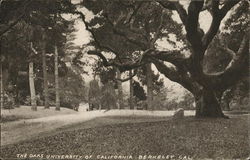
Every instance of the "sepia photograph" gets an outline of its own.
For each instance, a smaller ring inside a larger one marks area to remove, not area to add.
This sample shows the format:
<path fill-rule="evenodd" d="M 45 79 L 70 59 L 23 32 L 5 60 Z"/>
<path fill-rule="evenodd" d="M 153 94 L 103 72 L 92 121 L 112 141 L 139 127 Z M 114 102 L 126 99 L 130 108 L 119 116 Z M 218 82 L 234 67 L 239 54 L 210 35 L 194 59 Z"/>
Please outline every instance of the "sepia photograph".
<path fill-rule="evenodd" d="M 0 0 L 0 126 L 0 160 L 7 160 L 250 160 L 250 60 L 249 56 L 250 48 L 250 0 L 244 0 Z"/>

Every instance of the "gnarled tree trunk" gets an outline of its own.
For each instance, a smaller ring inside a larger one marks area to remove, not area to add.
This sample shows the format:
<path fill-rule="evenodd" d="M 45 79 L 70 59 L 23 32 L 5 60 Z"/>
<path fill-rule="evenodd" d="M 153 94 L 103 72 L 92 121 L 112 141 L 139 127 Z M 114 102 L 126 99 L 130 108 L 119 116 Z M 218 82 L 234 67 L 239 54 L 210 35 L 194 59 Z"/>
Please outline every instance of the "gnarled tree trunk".
<path fill-rule="evenodd" d="M 202 90 L 201 95 L 197 95 L 195 96 L 196 112 L 196 117 L 227 117 L 223 114 L 218 98 L 213 90 L 205 89 Z"/>

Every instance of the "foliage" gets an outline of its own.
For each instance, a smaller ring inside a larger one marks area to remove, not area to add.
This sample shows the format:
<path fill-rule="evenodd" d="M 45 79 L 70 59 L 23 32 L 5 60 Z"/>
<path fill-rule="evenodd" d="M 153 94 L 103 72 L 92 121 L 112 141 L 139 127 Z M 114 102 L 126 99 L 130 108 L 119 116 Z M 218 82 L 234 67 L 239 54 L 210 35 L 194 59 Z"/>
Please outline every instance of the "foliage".
<path fill-rule="evenodd" d="M 240 81 L 235 85 L 231 88 L 230 88 L 223 94 L 221 102 L 224 110 L 250 110 L 249 103 L 249 79 L 245 78 Z"/>
<path fill-rule="evenodd" d="M 167 100 L 167 102 L 166 106 L 168 110 L 175 110 L 179 108 L 183 108 L 185 110 L 194 110 L 195 108 L 194 103 L 195 105 L 194 99 L 192 95 L 190 93 L 186 92 L 183 98 L 184 99 L 179 100 L 175 99 L 169 100 L 171 101 Z"/>
<path fill-rule="evenodd" d="M 138 82 L 134 80 L 133 83 L 133 90 L 134 96 L 138 98 L 139 102 L 140 101 L 146 100 L 146 94 L 142 85 Z"/>
<path fill-rule="evenodd" d="M 105 85 L 106 84 L 110 81 L 113 81 L 111 82 L 116 83 L 115 77 L 116 75 L 116 69 L 113 67 L 106 68 L 102 66 L 103 67 L 97 67 L 99 68 L 97 73 L 96 71 L 96 74 L 99 75 L 101 83 Z"/>
<path fill-rule="evenodd" d="M 9 95 L 5 94 L 3 97 L 3 101 L 4 101 L 3 105 L 3 109 L 14 109 L 15 105 L 15 101 L 14 100 L 13 95 Z"/>
<path fill-rule="evenodd" d="M 59 85 L 60 91 L 60 96 L 61 106 L 64 107 L 74 109 L 72 108 L 78 107 L 81 102 L 86 102 L 87 100 L 86 90 L 85 83 L 82 77 L 78 74 L 73 71 L 74 70 L 69 69 L 66 76 L 62 77 L 61 76 L 59 81 L 60 81 Z"/>
<path fill-rule="evenodd" d="M 160 78 L 160 74 L 158 73 L 156 73 L 152 72 L 152 87 L 154 95 L 157 95 L 163 87 L 164 86 L 164 82 L 163 78 Z M 138 71 L 137 76 L 139 79 L 139 81 L 143 84 L 141 85 L 146 85 L 147 83 L 147 76 L 146 78 L 147 73 L 146 66 L 142 66 L 144 67 L 140 67 L 142 68 Z"/>

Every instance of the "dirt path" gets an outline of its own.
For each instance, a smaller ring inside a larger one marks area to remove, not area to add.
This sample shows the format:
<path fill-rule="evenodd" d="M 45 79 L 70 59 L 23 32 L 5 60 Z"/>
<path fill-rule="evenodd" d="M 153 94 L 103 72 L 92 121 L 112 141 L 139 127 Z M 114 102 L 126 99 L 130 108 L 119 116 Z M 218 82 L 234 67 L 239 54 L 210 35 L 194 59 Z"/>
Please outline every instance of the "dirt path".
<path fill-rule="evenodd" d="M 160 120 L 162 120 L 173 115 L 173 111 L 149 111 L 127 110 L 111 110 L 106 112 L 102 110 L 102 111 L 81 112 L 77 112 L 73 114 L 63 115 L 58 115 L 40 118 L 24 120 L 20 120 L 11 122 L 1 123 L 1 146 L 6 146 L 4 145 L 12 144 L 27 140 L 32 138 L 36 138 L 47 135 L 46 136 L 60 132 L 64 130 L 68 126 L 74 125 L 85 122 L 87 128 L 94 127 L 102 125 L 107 125 L 119 123 L 142 122 Z M 190 111 L 185 111 L 185 115 L 194 115 L 194 112 Z M 99 117 L 105 118 L 98 121 L 91 121 L 96 118 Z M 116 117 L 118 118 L 111 120 L 106 117 Z M 128 117 L 136 117 L 138 118 L 132 119 Z M 129 118 L 121 118 L 123 117 L 127 117 Z M 72 126 L 71 129 L 75 129 Z"/>

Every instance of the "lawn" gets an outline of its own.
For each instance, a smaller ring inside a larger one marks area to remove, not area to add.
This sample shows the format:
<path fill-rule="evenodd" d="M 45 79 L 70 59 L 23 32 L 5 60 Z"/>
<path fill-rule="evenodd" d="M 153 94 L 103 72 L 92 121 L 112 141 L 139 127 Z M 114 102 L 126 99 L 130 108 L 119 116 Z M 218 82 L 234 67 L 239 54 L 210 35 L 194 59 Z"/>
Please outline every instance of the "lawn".
<path fill-rule="evenodd" d="M 5 123 L 5 122 L 21 120 L 22 119 L 29 119 L 45 117 L 57 115 L 71 114 L 76 113 L 76 111 L 66 108 L 62 108 L 61 106 L 60 112 L 56 111 L 54 106 L 49 109 L 44 109 L 44 106 L 39 106 L 37 107 L 37 111 L 33 111 L 31 110 L 31 106 L 20 106 L 20 107 L 13 109 L 2 109 L 1 112 L 1 122 Z"/>
<path fill-rule="evenodd" d="M 97 126 L 93 128 L 86 128 L 86 124 L 79 124 L 70 129 L 60 133 L 46 137 L 23 142 L 16 145 L 10 145 L 3 147 L 1 151 L 2 157 L 15 158 L 17 154 L 43 154 L 44 158 L 47 155 L 77 155 L 81 156 L 92 155 L 92 160 L 101 159 L 106 159 L 97 155 L 115 155 L 126 156 L 131 155 L 135 160 L 141 155 L 147 155 L 146 159 L 150 159 L 149 155 L 159 155 L 167 157 L 167 155 L 182 156 L 192 157 L 192 159 L 202 159 L 206 158 L 215 159 L 220 159 L 224 158 L 229 159 L 246 159 L 249 155 L 250 151 L 249 140 L 249 125 L 250 115 L 236 115 L 238 116 L 233 116 L 229 119 L 196 119 L 193 117 L 187 117 L 183 120 L 175 121 L 174 120 L 150 122 L 133 123 L 117 124 Z M 99 118 L 99 121 L 103 121 L 103 118 Z"/>

